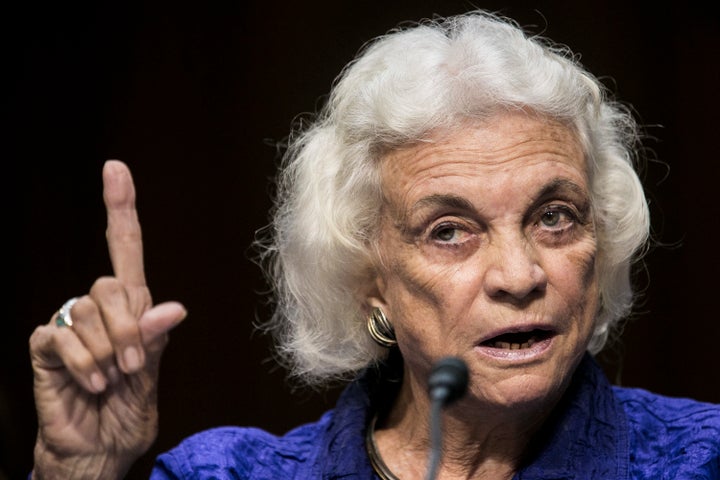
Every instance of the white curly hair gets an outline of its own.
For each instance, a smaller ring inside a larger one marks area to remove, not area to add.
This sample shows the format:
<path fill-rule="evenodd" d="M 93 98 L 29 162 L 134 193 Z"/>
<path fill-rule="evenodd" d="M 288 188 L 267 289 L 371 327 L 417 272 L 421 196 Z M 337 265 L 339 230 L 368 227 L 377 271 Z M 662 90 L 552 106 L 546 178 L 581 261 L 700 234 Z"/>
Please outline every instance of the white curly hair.
<path fill-rule="evenodd" d="M 649 237 L 649 216 L 646 198 L 635 168 L 639 150 L 637 125 L 628 108 L 612 100 L 603 85 L 581 66 L 570 50 L 541 37 L 529 35 L 513 21 L 489 12 L 475 11 L 465 14 L 404 25 L 368 43 L 335 81 L 327 103 L 311 123 L 291 134 L 278 177 L 275 211 L 265 238 L 259 238 L 260 260 L 273 287 L 274 315 L 261 326 L 274 334 L 281 361 L 288 367 L 291 375 L 312 386 L 353 377 L 358 371 L 385 358 L 387 351 L 373 342 L 366 331 L 365 293 L 374 276 L 372 249 L 381 210 L 379 157 L 390 149 L 417 142 L 438 128 L 451 128 L 470 118 L 486 118 L 502 109 L 525 109 L 563 122 L 578 134 L 588 161 L 592 204 L 597 228 L 600 308 L 588 350 L 594 354 L 602 349 L 613 327 L 630 312 L 635 297 L 631 283 L 631 266 L 641 255 Z"/>

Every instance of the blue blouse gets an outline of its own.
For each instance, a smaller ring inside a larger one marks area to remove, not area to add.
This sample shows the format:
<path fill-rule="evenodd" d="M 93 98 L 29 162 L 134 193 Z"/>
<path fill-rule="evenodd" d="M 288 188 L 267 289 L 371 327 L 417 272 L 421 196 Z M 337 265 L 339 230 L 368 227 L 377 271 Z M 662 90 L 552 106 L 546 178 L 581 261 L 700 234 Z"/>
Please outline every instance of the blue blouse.
<path fill-rule="evenodd" d="M 586 355 L 575 374 L 569 389 L 551 417 L 531 443 L 526 463 L 514 477 L 518 480 L 545 479 L 673 479 L 720 479 L 720 406 L 686 399 L 668 398 L 637 389 L 612 387 L 592 357 Z M 222 427 L 199 433 L 186 439 L 172 450 L 159 456 L 151 476 L 152 480 L 175 479 L 242 479 L 265 480 L 292 479 L 377 479 L 367 456 L 364 443 L 366 426 L 374 408 L 373 396 L 376 379 L 370 371 L 346 388 L 334 409 L 324 414 L 317 422 L 301 426 L 282 436 L 276 436 L 256 428 Z"/>

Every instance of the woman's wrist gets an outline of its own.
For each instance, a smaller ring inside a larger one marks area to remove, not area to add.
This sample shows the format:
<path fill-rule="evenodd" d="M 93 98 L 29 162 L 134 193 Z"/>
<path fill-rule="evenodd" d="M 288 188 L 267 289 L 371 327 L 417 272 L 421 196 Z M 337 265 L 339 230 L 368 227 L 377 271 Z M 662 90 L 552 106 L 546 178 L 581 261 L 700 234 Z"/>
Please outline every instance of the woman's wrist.
<path fill-rule="evenodd" d="M 35 446 L 34 465 L 31 476 L 31 480 L 45 480 L 76 479 L 80 480 L 121 479 L 129 469 L 135 459 L 124 459 L 106 453 L 82 455 L 59 455 L 46 448 L 42 441 L 38 441 Z"/>

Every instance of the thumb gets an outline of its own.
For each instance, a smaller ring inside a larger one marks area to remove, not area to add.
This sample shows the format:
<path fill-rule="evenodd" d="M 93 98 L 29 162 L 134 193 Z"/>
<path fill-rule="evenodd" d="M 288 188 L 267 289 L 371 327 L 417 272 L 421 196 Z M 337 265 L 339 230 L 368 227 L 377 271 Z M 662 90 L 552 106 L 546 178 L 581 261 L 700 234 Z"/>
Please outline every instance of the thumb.
<path fill-rule="evenodd" d="M 186 318 L 187 312 L 184 306 L 178 302 L 165 302 L 156 305 L 150 309 L 143 313 L 138 323 L 143 342 L 148 353 L 159 353 L 164 347 L 167 342 L 167 333 Z"/>

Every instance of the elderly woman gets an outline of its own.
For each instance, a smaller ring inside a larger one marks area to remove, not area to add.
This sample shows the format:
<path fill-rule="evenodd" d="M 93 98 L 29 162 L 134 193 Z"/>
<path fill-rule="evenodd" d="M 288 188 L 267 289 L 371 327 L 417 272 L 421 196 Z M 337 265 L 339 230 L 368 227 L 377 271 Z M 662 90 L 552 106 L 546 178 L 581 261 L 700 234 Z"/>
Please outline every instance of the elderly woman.
<path fill-rule="evenodd" d="M 351 381 L 333 411 L 280 437 L 252 428 L 221 428 L 197 434 L 158 458 L 152 478 L 349 478 L 416 479 L 433 470 L 429 464 L 431 402 L 427 380 L 438 359 L 458 357 L 470 373 L 467 393 L 443 411 L 443 450 L 437 472 L 440 479 L 569 478 L 720 478 L 720 407 L 611 386 L 591 356 L 604 345 L 615 324 L 629 312 L 633 299 L 629 273 L 648 238 L 648 208 L 634 166 L 637 139 L 635 121 L 565 49 L 526 34 L 509 20 L 480 11 L 399 29 L 371 43 L 339 78 L 323 111 L 311 126 L 293 135 L 280 176 L 277 208 L 267 240 L 258 242 L 275 292 L 276 314 L 265 326 L 276 335 L 280 355 L 294 377 L 314 386 L 341 379 Z M 143 272 L 142 247 L 131 176 L 125 164 L 110 160 L 103 171 L 108 221 L 108 244 L 115 275 L 98 279 L 89 294 L 70 301 L 30 338 L 39 425 L 33 478 L 116 478 L 153 442 L 157 427 L 155 393 L 159 360 L 169 330 L 185 317 L 185 309 L 178 302 L 153 305 Z"/>

